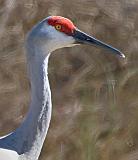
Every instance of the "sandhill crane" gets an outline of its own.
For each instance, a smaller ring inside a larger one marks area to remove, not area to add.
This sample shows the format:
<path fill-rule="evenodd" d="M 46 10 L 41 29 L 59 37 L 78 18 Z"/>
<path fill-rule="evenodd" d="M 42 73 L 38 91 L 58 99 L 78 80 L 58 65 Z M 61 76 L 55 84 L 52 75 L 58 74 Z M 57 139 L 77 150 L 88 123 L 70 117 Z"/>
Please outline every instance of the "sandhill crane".
<path fill-rule="evenodd" d="M 124 54 L 117 49 L 98 40 L 94 38 L 79 30 L 69 19 L 59 16 L 51 16 L 46 18 L 40 22 L 35 26 L 32 29 L 28 34 L 25 45 L 27 53 L 27 60 L 29 77 L 31 84 L 31 97 L 30 108 L 25 119 L 21 125 L 13 132 L 8 135 L 1 137 L 0 142 L 0 160 L 38 160 L 46 135 L 48 130 L 51 117 L 51 112 L 52 108 L 51 101 L 51 95 L 47 72 L 48 66 L 48 60 L 51 52 L 57 49 L 65 47 L 70 47 L 79 44 L 90 44 L 99 46 L 104 47 L 110 49 L 114 53 L 124 58 Z"/>

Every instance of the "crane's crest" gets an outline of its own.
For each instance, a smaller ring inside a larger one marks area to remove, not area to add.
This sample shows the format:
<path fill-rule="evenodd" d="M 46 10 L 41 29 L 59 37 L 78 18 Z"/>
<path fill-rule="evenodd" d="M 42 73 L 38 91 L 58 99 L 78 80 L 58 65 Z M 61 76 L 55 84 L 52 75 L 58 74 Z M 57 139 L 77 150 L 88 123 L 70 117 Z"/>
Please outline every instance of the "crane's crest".
<path fill-rule="evenodd" d="M 52 16 L 48 18 L 48 24 L 55 27 L 55 29 L 68 35 L 72 35 L 74 31 L 75 27 L 76 28 L 74 24 L 68 19 L 60 16 Z"/>

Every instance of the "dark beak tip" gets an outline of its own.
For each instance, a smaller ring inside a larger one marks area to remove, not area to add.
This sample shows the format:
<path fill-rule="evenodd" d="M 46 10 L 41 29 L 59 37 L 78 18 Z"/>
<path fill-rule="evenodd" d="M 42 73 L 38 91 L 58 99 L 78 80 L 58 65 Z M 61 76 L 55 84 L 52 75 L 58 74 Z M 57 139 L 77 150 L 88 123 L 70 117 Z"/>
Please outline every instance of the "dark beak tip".
<path fill-rule="evenodd" d="M 126 57 L 123 53 L 121 56 L 122 58 L 126 58 Z"/>
<path fill-rule="evenodd" d="M 124 55 L 121 51 L 119 54 L 119 56 L 124 59 L 126 58 L 125 53 Z"/>

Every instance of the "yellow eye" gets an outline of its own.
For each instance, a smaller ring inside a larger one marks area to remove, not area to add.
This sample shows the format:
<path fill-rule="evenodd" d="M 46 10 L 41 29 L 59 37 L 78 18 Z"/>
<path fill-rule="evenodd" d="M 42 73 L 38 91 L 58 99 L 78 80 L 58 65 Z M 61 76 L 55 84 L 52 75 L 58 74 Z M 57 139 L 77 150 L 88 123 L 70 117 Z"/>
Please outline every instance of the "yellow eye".
<path fill-rule="evenodd" d="M 61 30 L 62 26 L 58 24 L 58 25 L 55 26 L 56 31 L 57 30 Z"/>

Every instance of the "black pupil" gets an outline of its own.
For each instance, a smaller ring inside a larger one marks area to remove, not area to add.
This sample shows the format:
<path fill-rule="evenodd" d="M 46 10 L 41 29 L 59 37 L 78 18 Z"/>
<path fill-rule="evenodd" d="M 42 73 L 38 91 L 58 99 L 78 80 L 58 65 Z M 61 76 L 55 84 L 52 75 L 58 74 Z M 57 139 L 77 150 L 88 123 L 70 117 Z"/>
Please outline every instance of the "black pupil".
<path fill-rule="evenodd" d="M 60 29 L 62 27 L 59 25 L 57 25 L 57 29 Z"/>

